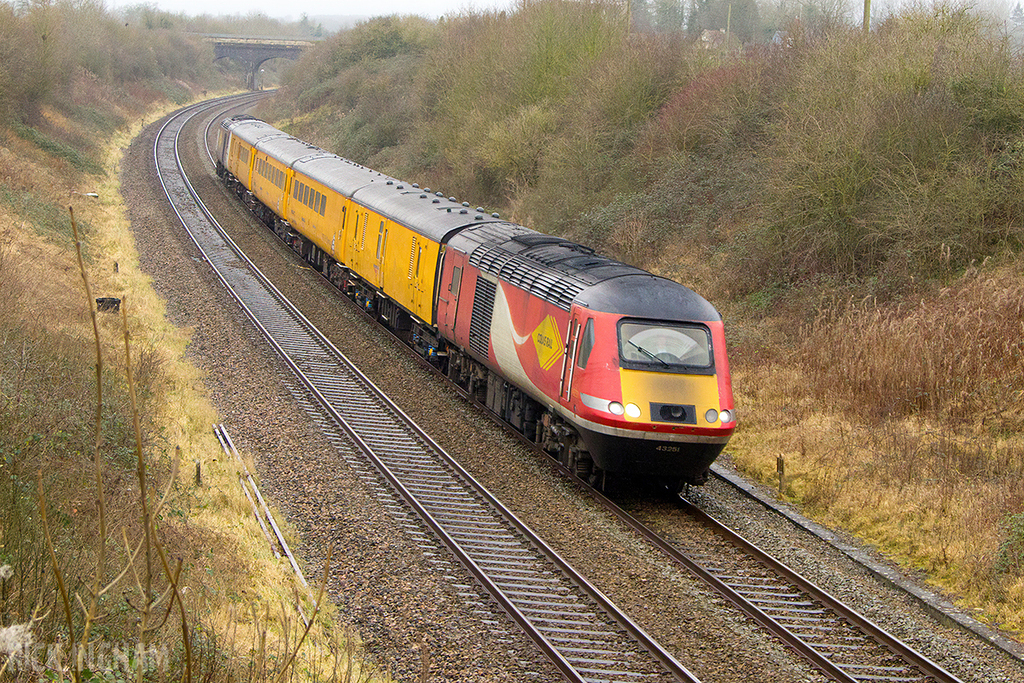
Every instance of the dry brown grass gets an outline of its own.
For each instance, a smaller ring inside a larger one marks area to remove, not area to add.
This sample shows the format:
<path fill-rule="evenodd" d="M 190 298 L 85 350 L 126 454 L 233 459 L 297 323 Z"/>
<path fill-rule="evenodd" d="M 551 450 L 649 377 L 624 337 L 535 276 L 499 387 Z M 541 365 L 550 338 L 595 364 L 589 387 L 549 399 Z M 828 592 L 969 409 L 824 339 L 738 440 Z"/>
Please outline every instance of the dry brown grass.
<path fill-rule="evenodd" d="M 1024 632 L 1024 438 L 1021 433 L 1024 392 L 1024 279 L 1017 267 L 970 271 L 949 286 L 911 305 L 881 307 L 870 302 L 844 303 L 826 309 L 801 335 L 792 354 L 762 365 L 743 363 L 733 378 L 744 424 L 732 445 L 739 465 L 762 481 L 776 483 L 775 457 L 782 454 L 786 463 L 786 496 L 803 504 L 814 518 L 850 530 L 970 606 L 981 609 L 985 619 L 1013 631 Z"/>
<path fill-rule="evenodd" d="M 159 608 L 174 607 L 170 620 L 151 636 L 155 644 L 169 648 L 172 668 L 184 665 L 180 623 L 185 622 L 195 657 L 193 675 L 210 680 L 269 680 L 277 676 L 305 630 L 293 606 L 298 601 L 307 615 L 312 613 L 311 596 L 272 553 L 238 484 L 235 464 L 223 457 L 210 427 L 218 419 L 202 388 L 203 374 L 184 360 L 189 334 L 166 323 L 163 305 L 140 270 L 117 179 L 120 150 L 130 143 L 127 128 L 108 144 L 106 177 L 78 180 L 60 165 L 2 150 L 5 157 L 19 160 L 6 177 L 7 184 L 28 192 L 29 202 L 73 205 L 80 225 L 88 225 L 86 268 L 95 296 L 115 296 L 123 299 L 130 338 L 132 384 L 138 393 L 150 490 L 170 488 L 166 506 L 161 510 L 151 558 L 163 590 L 178 557 L 184 559 L 184 574 L 176 582 L 184 611 L 165 598 Z M 47 568 L 45 536 L 38 525 L 33 490 L 40 469 L 58 573 L 65 579 L 72 606 L 72 628 L 80 634 L 85 616 L 75 604 L 76 593 L 88 607 L 95 578 L 108 581 L 134 562 L 124 548 L 142 539 L 146 526 L 141 520 L 123 329 L 119 315 L 100 314 L 97 321 L 104 362 L 103 474 L 104 510 L 98 508 L 92 457 L 91 414 L 96 402 L 92 330 L 71 243 L 58 231 L 41 232 L 29 222 L 0 205 L 0 287 L 6 298 L 0 314 L 0 461 L 0 565 L 10 565 L 15 576 L 3 585 L 0 612 L 3 623 L 32 621 L 37 644 L 66 640 L 68 628 Z M 340 628 L 331 605 L 325 605 L 285 680 L 368 680 L 375 668 L 362 664 L 357 635 Z M 103 641 L 136 641 L 141 606 L 134 570 L 128 572 L 113 591 L 98 600 L 93 636 Z M 102 519 L 108 527 L 107 558 L 101 571 L 95 550 Z M 202 486 L 193 481 L 194 462 L 202 464 Z M 170 573 L 161 568 L 159 548 L 164 548 Z M 176 475 L 173 464 L 180 457 L 185 469 Z"/>
<path fill-rule="evenodd" d="M 973 268 L 957 282 L 925 300 L 894 306 L 878 306 L 870 300 L 829 307 L 803 333 L 802 363 L 818 396 L 868 419 L 915 414 L 957 424 L 978 422 L 1013 431 L 1024 425 L 1024 325 L 1024 277 L 1012 270 L 983 273 Z"/>

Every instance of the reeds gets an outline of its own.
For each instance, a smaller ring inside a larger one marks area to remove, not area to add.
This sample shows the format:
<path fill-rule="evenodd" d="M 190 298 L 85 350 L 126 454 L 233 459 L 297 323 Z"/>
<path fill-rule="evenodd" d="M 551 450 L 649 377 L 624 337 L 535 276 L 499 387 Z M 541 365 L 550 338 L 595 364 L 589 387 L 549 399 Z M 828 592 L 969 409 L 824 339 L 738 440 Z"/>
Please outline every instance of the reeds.
<path fill-rule="evenodd" d="M 820 399 L 866 419 L 920 415 L 937 423 L 956 424 L 980 421 L 993 430 L 1019 430 L 1024 414 L 1024 282 L 1016 272 L 993 275 L 973 269 L 953 285 L 922 301 L 883 306 L 871 299 L 835 303 L 823 309 L 815 321 L 801 330 L 801 361 L 808 374 L 808 383 Z"/>

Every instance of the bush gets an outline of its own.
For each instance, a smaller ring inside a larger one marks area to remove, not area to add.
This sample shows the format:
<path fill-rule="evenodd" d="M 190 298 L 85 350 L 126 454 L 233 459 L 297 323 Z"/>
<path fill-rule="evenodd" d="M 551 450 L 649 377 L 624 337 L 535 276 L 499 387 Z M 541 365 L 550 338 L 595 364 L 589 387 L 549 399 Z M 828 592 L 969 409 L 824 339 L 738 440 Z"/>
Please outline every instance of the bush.
<path fill-rule="evenodd" d="M 768 175 L 762 223 L 751 235 L 747 257 L 757 265 L 749 270 L 756 281 L 772 278 L 795 283 L 820 277 L 867 278 L 901 270 L 935 277 L 941 253 L 954 269 L 1021 242 L 1022 207 L 1016 189 L 1024 179 L 1019 161 L 1021 130 L 1019 111 L 1024 104 L 1024 88 L 1020 87 L 1021 65 L 990 27 L 964 10 L 939 7 L 891 19 L 872 36 L 853 31 L 807 47 L 776 125 L 769 155 L 774 166 Z"/>
<path fill-rule="evenodd" d="M 1000 545 L 995 566 L 996 571 L 1001 574 L 1007 574 L 1019 576 L 1024 575 L 1024 513 L 1018 513 L 1007 517 L 1001 526 L 1003 531 L 1004 539 Z"/>

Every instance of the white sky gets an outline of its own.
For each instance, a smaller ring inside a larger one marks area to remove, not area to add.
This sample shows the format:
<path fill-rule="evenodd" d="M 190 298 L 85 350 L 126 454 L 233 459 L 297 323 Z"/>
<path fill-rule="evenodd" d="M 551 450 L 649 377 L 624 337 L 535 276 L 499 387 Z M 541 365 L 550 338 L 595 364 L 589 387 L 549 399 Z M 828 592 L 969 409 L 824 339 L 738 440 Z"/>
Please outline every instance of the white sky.
<path fill-rule="evenodd" d="M 153 5 L 165 11 L 190 15 L 246 15 L 259 12 L 274 18 L 298 20 L 304 12 L 311 17 L 334 16 L 362 17 L 413 14 L 435 19 L 445 14 L 452 14 L 465 10 L 510 9 L 527 0 L 287 0 L 245 0 L 241 2 L 229 0 L 107 0 L 107 6 L 112 9 L 142 4 Z M 994 13 L 1001 18 L 1006 17 L 1018 1 L 1024 5 L 1024 0 L 960 0 Z M 881 16 L 890 9 L 909 4 L 930 4 L 937 0 L 872 0 L 872 15 Z M 858 22 L 863 0 L 840 0 L 856 10 Z M 830 0 L 813 0 L 818 3 L 829 4 Z"/>
<path fill-rule="evenodd" d="M 275 18 L 298 20 L 303 13 L 311 17 L 322 16 L 381 16 L 393 14 L 412 14 L 433 18 L 467 9 L 507 9 L 514 6 L 516 0 L 291 0 L 285 3 L 278 0 L 245 0 L 241 2 L 226 0 L 107 0 L 107 6 L 112 9 L 140 4 L 155 5 L 158 9 L 173 13 L 184 13 L 188 15 L 248 15 L 254 13 L 262 13 Z"/>

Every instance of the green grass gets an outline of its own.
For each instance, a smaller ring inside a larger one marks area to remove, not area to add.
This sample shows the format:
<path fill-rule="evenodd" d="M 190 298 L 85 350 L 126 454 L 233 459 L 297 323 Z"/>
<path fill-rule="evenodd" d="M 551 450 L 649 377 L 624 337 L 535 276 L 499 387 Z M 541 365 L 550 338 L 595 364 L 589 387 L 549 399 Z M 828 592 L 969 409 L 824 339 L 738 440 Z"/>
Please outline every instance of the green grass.
<path fill-rule="evenodd" d="M 71 244 L 73 238 L 68 218 L 67 208 L 56 204 L 31 191 L 16 189 L 0 182 L 0 205 L 6 206 L 21 219 L 29 224 L 40 235 L 59 239 L 65 244 Z M 88 234 L 93 230 L 87 221 L 82 221 L 79 226 L 83 234 Z M 89 258 L 88 249 L 84 255 Z"/>
<path fill-rule="evenodd" d="M 72 167 L 78 171 L 92 175 L 104 175 L 104 170 L 101 164 L 75 148 L 43 133 L 32 127 L 18 123 L 13 123 L 10 127 L 13 132 L 23 139 L 33 143 L 42 150 L 53 157 L 64 160 L 70 163 Z"/>

